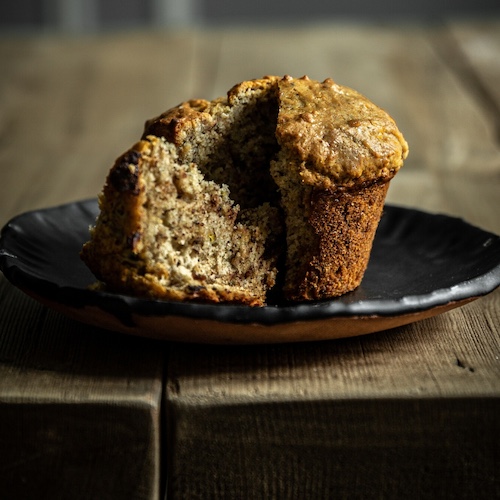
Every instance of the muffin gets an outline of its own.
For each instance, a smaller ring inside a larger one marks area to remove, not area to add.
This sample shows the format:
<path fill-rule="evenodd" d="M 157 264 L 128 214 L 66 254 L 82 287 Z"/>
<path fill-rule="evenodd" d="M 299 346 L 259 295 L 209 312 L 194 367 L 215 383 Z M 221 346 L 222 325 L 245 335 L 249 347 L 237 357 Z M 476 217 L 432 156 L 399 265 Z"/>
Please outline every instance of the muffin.
<path fill-rule="evenodd" d="M 298 301 L 331 298 L 355 289 L 360 283 L 367 265 L 375 232 L 380 219 L 389 182 L 402 165 L 408 150 L 406 142 L 389 115 L 359 94 L 328 79 L 323 82 L 300 78 L 270 76 L 241 83 L 232 88 L 225 97 L 213 100 L 189 100 L 146 122 L 143 136 L 139 142 L 118 158 L 110 171 L 99 199 L 100 213 L 80 256 L 107 290 L 139 296 L 171 300 L 241 303 L 254 306 L 264 305 L 269 299 Z"/>

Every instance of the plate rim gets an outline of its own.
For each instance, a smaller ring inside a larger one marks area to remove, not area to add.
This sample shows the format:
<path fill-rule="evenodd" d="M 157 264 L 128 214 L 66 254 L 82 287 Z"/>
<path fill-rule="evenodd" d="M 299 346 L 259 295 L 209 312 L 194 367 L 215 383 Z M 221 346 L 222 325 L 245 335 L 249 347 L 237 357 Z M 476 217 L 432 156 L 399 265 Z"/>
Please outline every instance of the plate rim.
<path fill-rule="evenodd" d="M 53 302 L 74 307 L 96 306 L 108 313 L 112 313 L 125 323 L 130 322 L 133 315 L 164 317 L 179 316 L 187 318 L 212 320 L 218 322 L 234 324 L 255 324 L 271 326 L 299 321 L 305 322 L 337 317 L 355 318 L 384 317 L 393 317 L 424 311 L 450 303 L 480 297 L 490 293 L 500 286 L 500 255 L 497 263 L 487 272 L 451 287 L 438 288 L 431 293 L 404 296 L 398 300 L 392 299 L 357 301 L 349 304 L 333 299 L 302 304 L 268 305 L 261 307 L 252 307 L 243 305 L 190 303 L 147 299 L 115 293 L 85 289 L 75 286 L 64 286 L 30 274 L 15 264 L 19 257 L 9 252 L 5 245 L 10 233 L 15 233 L 13 226 L 26 217 L 41 213 L 45 215 L 50 211 L 56 212 L 73 207 L 89 209 L 91 205 L 95 207 L 97 203 L 97 198 L 89 198 L 40 209 L 27 211 L 14 217 L 3 226 L 0 235 L 0 269 L 8 280 L 26 293 L 30 290 L 36 295 L 41 295 Z M 485 235 L 500 241 L 500 237 L 471 224 L 460 218 L 387 203 L 384 209 L 398 211 L 406 215 L 415 214 L 432 218 L 445 218 L 478 230 Z"/>

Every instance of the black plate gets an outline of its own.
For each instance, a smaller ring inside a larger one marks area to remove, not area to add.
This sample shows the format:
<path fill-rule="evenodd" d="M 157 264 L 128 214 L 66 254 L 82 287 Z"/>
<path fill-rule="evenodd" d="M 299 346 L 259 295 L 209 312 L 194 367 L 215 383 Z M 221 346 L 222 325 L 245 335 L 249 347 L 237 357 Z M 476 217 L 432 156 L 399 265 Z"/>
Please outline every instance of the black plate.
<path fill-rule="evenodd" d="M 89 290 L 88 286 L 94 282 L 94 277 L 79 258 L 79 251 L 89 235 L 88 230 L 98 213 L 97 200 L 88 200 L 26 213 L 13 219 L 3 228 L 0 239 L 0 268 L 11 283 L 43 302 L 82 321 L 129 333 L 168 339 L 208 342 L 266 342 L 334 338 L 371 332 L 428 317 L 488 293 L 500 285 L 500 237 L 470 225 L 460 219 L 390 205 L 386 206 L 375 240 L 369 265 L 361 286 L 356 290 L 336 299 L 302 304 L 270 305 L 261 308 L 233 305 L 196 304 L 148 300 Z"/>

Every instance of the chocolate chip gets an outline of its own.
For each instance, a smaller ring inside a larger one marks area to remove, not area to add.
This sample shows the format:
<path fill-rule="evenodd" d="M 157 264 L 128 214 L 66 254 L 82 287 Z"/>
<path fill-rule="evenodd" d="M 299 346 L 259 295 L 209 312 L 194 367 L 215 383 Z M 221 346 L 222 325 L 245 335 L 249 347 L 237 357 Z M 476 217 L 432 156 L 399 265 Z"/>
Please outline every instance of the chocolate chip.
<path fill-rule="evenodd" d="M 139 170 L 137 165 L 141 156 L 139 152 L 132 150 L 121 157 L 110 172 L 109 181 L 118 192 L 130 192 L 136 196 L 139 192 L 138 180 L 139 176 Z"/>

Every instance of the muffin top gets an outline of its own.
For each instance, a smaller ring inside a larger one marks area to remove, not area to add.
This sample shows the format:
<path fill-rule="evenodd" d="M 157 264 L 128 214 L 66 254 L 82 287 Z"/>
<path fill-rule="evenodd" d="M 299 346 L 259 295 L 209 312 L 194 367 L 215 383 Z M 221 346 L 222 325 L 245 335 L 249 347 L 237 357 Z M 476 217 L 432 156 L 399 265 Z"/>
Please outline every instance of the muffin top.
<path fill-rule="evenodd" d="M 150 134 L 164 137 L 178 147 L 181 158 L 188 149 L 193 136 L 207 137 L 206 131 L 217 130 L 217 121 L 239 105 L 250 104 L 259 100 L 263 101 L 274 110 L 269 116 L 275 122 L 265 129 L 275 137 L 281 150 L 281 155 L 286 157 L 291 169 L 298 168 L 303 183 L 320 190 L 357 189 L 375 182 L 387 182 L 398 172 L 408 154 L 408 145 L 391 117 L 383 110 L 355 90 L 338 84 L 329 78 L 321 82 L 304 77 L 300 78 L 271 76 L 266 76 L 260 79 L 245 81 L 232 87 L 226 96 L 210 101 L 199 99 L 187 101 L 146 122 L 144 137 Z"/>
<path fill-rule="evenodd" d="M 279 82 L 279 110 L 276 134 L 279 144 L 291 161 L 300 163 L 300 174 L 304 183 L 323 190 L 335 190 L 339 188 L 356 188 L 376 182 L 388 182 L 400 168 L 408 153 L 408 145 L 391 117 L 383 110 L 354 90 L 337 84 L 331 79 L 320 82 L 304 77 L 297 79 L 285 75 Z"/>

